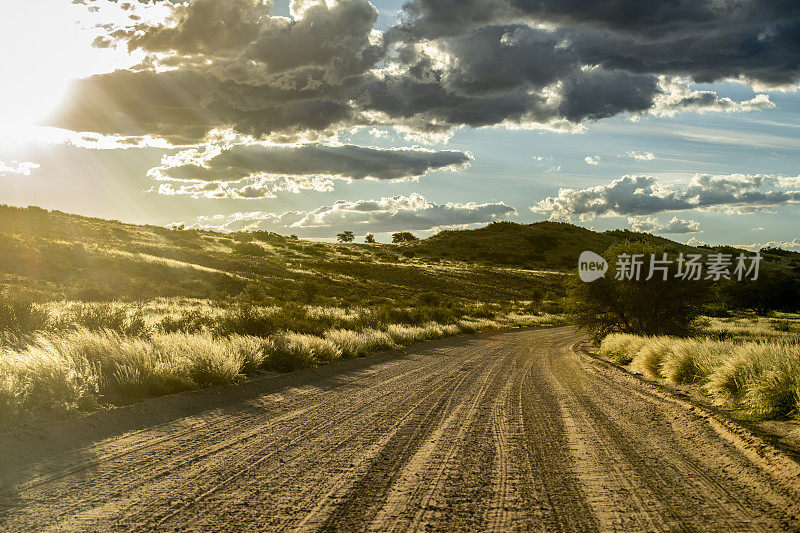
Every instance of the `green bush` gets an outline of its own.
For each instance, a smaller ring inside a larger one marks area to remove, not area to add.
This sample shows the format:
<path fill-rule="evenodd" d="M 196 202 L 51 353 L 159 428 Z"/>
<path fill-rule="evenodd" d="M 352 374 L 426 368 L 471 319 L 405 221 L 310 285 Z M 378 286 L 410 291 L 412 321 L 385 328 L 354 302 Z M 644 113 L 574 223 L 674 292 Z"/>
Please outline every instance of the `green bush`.
<path fill-rule="evenodd" d="M 0 299 L 0 333 L 9 333 L 13 335 L 24 335 L 47 329 L 51 321 L 50 313 L 44 308 L 35 304 L 27 299 L 15 298 L 4 295 Z"/>
<path fill-rule="evenodd" d="M 266 250 L 261 246 L 255 243 L 249 242 L 242 242 L 237 244 L 233 247 L 233 251 L 238 254 L 250 256 L 261 257 L 266 256 Z"/>

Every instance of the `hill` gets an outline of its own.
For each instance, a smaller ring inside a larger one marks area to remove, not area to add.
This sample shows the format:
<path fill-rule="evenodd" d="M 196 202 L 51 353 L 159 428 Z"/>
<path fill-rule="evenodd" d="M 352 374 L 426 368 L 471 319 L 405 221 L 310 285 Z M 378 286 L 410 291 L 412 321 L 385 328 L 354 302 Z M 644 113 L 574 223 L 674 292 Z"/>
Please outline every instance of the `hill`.
<path fill-rule="evenodd" d="M 570 224 L 548 221 L 526 225 L 509 222 L 496 222 L 475 230 L 448 230 L 424 240 L 413 243 L 410 247 L 421 256 L 433 259 L 447 259 L 468 262 L 481 262 L 534 269 L 561 270 L 571 270 L 575 268 L 577 259 L 582 251 L 589 250 L 601 253 L 611 245 L 627 242 L 640 242 L 677 251 L 700 251 L 695 248 L 646 233 L 638 233 L 625 230 L 618 230 L 601 233 Z"/>
<path fill-rule="evenodd" d="M 421 292 L 435 292 L 444 297 L 471 302 L 504 302 L 514 300 L 529 300 L 532 289 L 539 294 L 560 291 L 559 277 L 524 270 L 416 258 L 403 247 L 381 244 L 339 244 L 312 242 L 265 232 L 223 234 L 215 232 L 135 225 L 41 209 L 0 206 L 0 279 L 4 292 L 27 295 L 37 301 L 65 300 L 102 301 L 121 299 L 130 301 L 169 297 L 181 297 L 219 300 L 257 291 L 262 303 L 269 305 L 292 301 L 336 305 L 365 305 L 374 300 L 387 300 L 395 304 L 413 303 Z"/>
<path fill-rule="evenodd" d="M 715 250 L 738 253 L 733 247 L 695 248 L 649 234 L 618 230 L 599 233 L 566 223 L 542 222 L 526 225 L 500 221 L 475 230 L 446 230 L 424 240 L 401 244 L 343 244 L 312 242 L 266 232 L 223 233 L 136 225 L 41 209 L 0 206 L 0 282 L 4 291 L 27 295 L 36 300 L 144 300 L 162 297 L 224 299 L 257 289 L 265 303 L 318 300 L 331 305 L 363 305 L 375 299 L 404 304 L 411 302 L 422 292 L 435 292 L 446 297 L 474 302 L 500 302 L 531 299 L 531 294 L 561 294 L 560 272 L 572 271 L 579 254 L 586 249 L 601 253 L 612 245 L 627 242 L 642 242 L 674 251 L 705 253 Z M 765 249 L 766 261 L 800 272 L 800 254 L 777 249 Z"/>

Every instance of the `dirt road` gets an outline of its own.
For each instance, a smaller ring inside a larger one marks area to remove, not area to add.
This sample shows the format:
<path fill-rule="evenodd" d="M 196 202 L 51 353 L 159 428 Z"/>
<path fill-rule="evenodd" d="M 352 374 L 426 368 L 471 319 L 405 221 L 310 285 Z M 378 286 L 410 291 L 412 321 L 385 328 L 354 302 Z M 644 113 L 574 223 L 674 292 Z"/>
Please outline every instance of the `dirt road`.
<path fill-rule="evenodd" d="M 255 530 L 259 529 L 400 530 L 404 529 L 566 531 L 611 530 L 641 531 L 676 530 L 742 531 L 798 528 L 798 465 L 705 412 L 574 351 L 578 337 L 568 328 L 465 337 L 439 341 L 402 355 L 382 355 L 326 368 L 261 379 L 243 385 L 164 398 L 19 435 L 0 436 L 0 530 L 81 530 L 136 529 Z"/>

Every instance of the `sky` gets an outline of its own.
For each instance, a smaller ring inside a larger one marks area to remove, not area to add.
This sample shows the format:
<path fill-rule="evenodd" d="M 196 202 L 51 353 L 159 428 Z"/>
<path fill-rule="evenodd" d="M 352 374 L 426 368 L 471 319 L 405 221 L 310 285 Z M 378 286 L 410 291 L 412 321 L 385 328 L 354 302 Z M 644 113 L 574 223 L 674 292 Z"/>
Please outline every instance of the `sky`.
<path fill-rule="evenodd" d="M 327 240 L 346 230 L 388 241 L 392 232 L 411 231 L 422 238 L 446 228 L 473 228 L 499 219 L 525 223 L 547 220 L 567 221 L 600 231 L 618 228 L 650 232 L 682 242 L 800 249 L 800 6 L 795 0 L 379 0 L 193 0 L 189 1 L 31 0 L 0 5 L 0 203 L 29 205 L 130 222 L 235 231 L 257 229 Z"/>

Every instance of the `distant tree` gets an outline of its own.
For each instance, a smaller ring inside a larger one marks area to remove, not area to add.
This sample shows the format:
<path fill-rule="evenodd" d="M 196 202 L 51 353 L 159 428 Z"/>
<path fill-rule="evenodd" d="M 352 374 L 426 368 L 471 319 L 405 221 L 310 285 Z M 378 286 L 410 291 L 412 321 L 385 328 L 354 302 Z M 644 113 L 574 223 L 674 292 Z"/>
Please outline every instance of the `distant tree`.
<path fill-rule="evenodd" d="M 392 234 L 392 242 L 394 243 L 413 242 L 419 239 L 410 232 L 398 232 Z"/>
<path fill-rule="evenodd" d="M 639 243 L 626 243 L 610 247 L 604 255 L 609 264 L 605 277 L 588 283 L 580 281 L 577 276 L 569 283 L 566 311 L 576 325 L 590 332 L 598 339 L 610 333 L 618 332 L 645 335 L 685 335 L 691 332 L 693 320 L 699 316 L 710 291 L 709 282 L 675 279 L 676 267 L 674 263 L 668 266 L 667 279 L 659 272 L 648 281 L 651 254 L 660 259 L 665 250 Z M 645 254 L 639 280 L 616 280 L 617 258 L 620 254 Z"/>
<path fill-rule="evenodd" d="M 723 303 L 732 308 L 752 310 L 761 316 L 765 316 L 772 311 L 796 311 L 800 306 L 800 279 L 789 271 L 772 267 L 761 268 L 758 280 L 732 280 L 721 286 L 719 292 Z"/>
<path fill-rule="evenodd" d="M 337 237 L 339 242 L 347 243 L 352 242 L 354 241 L 355 237 L 354 233 L 351 231 L 345 231 L 343 232 L 338 234 Z"/>
<path fill-rule="evenodd" d="M 365 243 L 375 243 L 376 241 L 374 235 L 371 233 L 370 233 L 366 235 L 365 239 Z"/>

